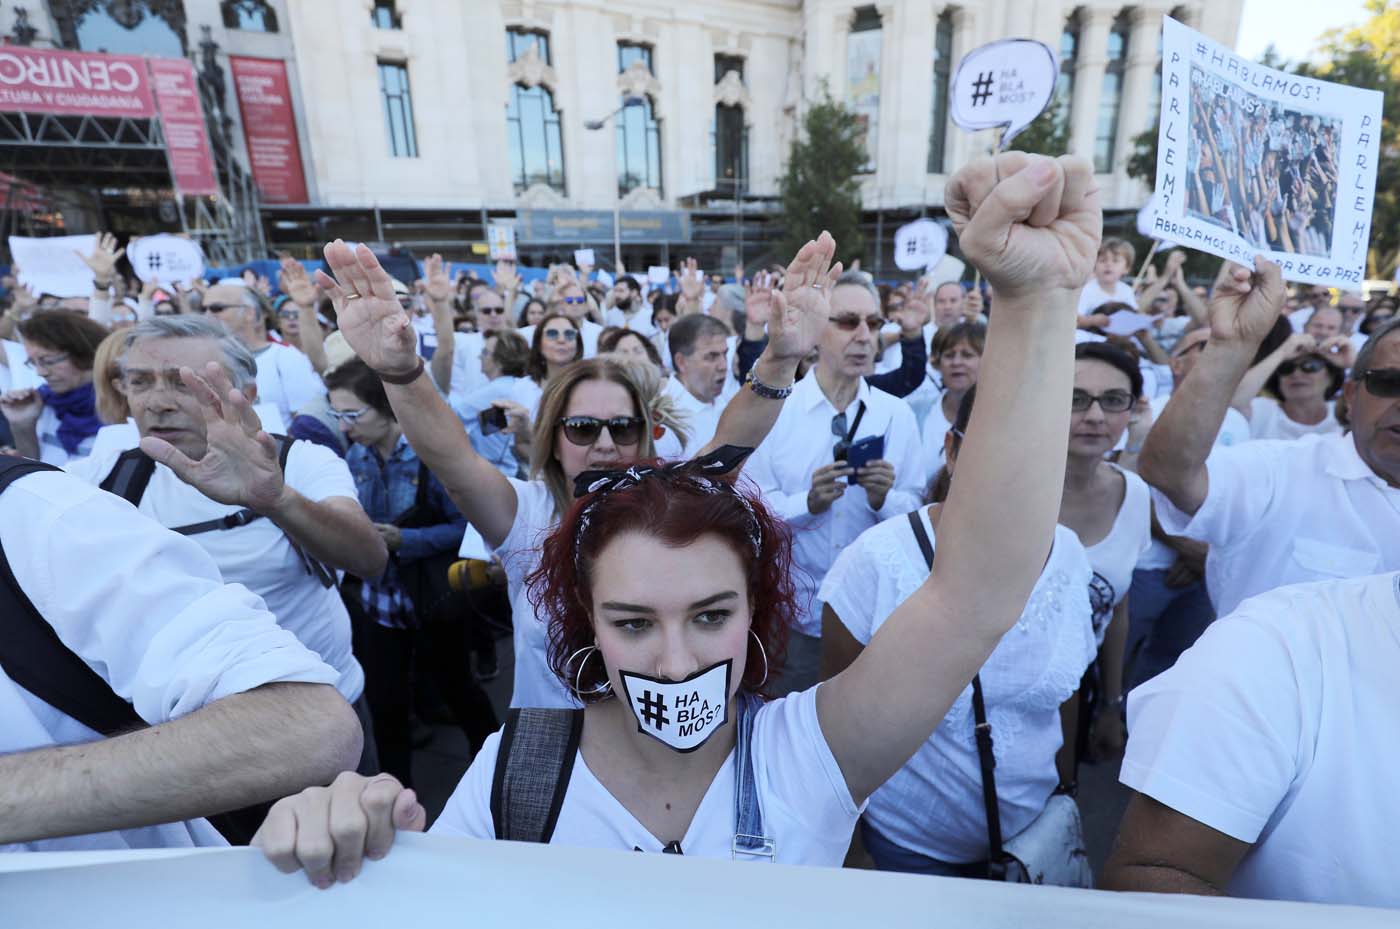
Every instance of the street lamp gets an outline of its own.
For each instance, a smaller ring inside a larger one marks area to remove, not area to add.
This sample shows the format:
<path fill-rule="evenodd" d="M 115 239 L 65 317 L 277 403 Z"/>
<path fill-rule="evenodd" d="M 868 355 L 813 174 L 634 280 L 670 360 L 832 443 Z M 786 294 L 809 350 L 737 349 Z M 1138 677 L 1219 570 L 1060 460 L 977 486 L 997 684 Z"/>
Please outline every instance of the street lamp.
<path fill-rule="evenodd" d="M 618 108 L 600 119 L 585 121 L 584 126 L 588 131 L 595 131 L 604 129 L 607 123 L 629 106 L 645 104 L 645 98 L 638 96 L 629 96 L 624 98 L 622 105 Z M 614 274 L 620 274 L 622 266 L 620 247 L 620 205 L 621 195 L 620 191 L 615 191 L 615 197 L 613 213 L 614 253 Z"/>

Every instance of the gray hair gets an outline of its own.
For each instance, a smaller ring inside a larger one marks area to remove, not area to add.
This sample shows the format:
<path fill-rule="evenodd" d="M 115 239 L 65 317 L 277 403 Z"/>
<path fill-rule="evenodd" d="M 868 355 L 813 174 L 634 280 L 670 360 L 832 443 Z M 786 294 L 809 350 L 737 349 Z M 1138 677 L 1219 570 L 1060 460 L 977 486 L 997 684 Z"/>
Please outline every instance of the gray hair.
<path fill-rule="evenodd" d="M 868 273 L 858 270 L 846 270 L 838 277 L 833 288 L 837 286 L 855 286 L 867 292 L 876 302 L 877 306 L 881 304 L 880 294 L 874 283 L 872 278 Z"/>
<path fill-rule="evenodd" d="M 1350 380 L 1360 380 L 1370 369 L 1376 347 L 1383 338 L 1400 331 L 1400 316 L 1390 320 L 1373 331 L 1358 353 L 1350 373 Z"/>
<path fill-rule="evenodd" d="M 216 342 L 224 355 L 224 365 L 233 387 L 241 389 L 256 380 L 257 366 L 255 358 L 242 342 L 217 323 L 201 316 L 175 315 L 150 317 L 128 330 L 121 347 L 120 366 L 125 369 L 127 356 L 132 346 L 143 340 L 181 338 L 207 339 Z"/>

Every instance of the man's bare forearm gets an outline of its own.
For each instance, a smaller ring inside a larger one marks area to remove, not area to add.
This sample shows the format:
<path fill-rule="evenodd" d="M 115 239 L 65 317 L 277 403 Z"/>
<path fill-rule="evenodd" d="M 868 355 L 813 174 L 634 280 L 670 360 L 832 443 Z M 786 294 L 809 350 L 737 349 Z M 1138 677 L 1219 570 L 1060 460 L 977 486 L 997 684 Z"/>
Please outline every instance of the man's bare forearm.
<path fill-rule="evenodd" d="M 315 303 L 307 305 L 296 304 L 298 318 L 300 347 L 318 375 L 323 375 L 330 364 L 324 348 L 324 336 L 317 315 Z"/>
<path fill-rule="evenodd" d="M 383 572 L 389 555 L 382 538 L 356 502 L 345 498 L 347 505 L 341 506 L 330 500 L 315 503 L 288 486 L 284 488 L 283 498 L 268 516 L 298 545 L 312 557 L 334 568 L 342 569 L 363 578 L 378 578 Z"/>
<path fill-rule="evenodd" d="M 354 768 L 361 750 L 362 733 L 354 712 L 331 686 L 322 684 L 274 683 L 218 700 L 180 719 L 96 742 L 48 748 L 0 756 L 0 844 L 132 828 L 196 818 L 286 796 L 313 785 L 326 784 L 340 771 Z"/>

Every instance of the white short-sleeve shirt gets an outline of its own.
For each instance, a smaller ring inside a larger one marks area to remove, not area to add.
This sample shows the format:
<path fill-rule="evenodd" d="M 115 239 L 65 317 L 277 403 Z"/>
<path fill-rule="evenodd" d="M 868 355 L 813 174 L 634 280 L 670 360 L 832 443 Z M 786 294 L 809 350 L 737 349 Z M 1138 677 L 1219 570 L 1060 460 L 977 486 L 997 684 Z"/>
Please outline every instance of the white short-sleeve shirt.
<path fill-rule="evenodd" d="M 1209 543 L 1206 567 L 1207 586 L 1219 616 L 1233 611 L 1244 599 L 1292 583 L 1359 576 L 1400 569 L 1400 488 L 1392 487 L 1372 471 L 1356 451 L 1353 435 L 1326 435 L 1287 441 L 1254 441 L 1214 452 L 1207 460 L 1208 493 L 1194 517 L 1179 511 L 1160 491 L 1152 491 L 1158 519 L 1164 531 Z"/>
<path fill-rule="evenodd" d="M 819 726 L 814 688 L 763 704 L 754 720 L 750 750 L 766 834 L 775 840 L 775 863 L 841 866 L 860 812 Z M 651 834 L 590 771 L 579 751 L 550 844 L 660 853 L 666 843 Z M 435 834 L 495 838 L 490 806 L 492 780 L 500 743 L 500 732 L 489 736 L 430 831 Z M 736 783 L 732 751 L 713 779 L 684 836 L 678 839 L 683 855 L 730 859 L 735 832 L 734 811 Z"/>
<path fill-rule="evenodd" d="M 949 421 L 943 411 L 941 392 L 929 408 L 922 427 L 922 447 L 924 462 L 925 482 L 931 482 L 945 464 L 945 438 L 953 424 Z"/>
<path fill-rule="evenodd" d="M 1118 280 L 1112 293 L 1103 290 L 1095 278 L 1091 278 L 1081 292 L 1078 304 L 1078 315 L 1089 315 L 1095 312 L 1098 307 L 1106 303 L 1117 302 L 1125 303 L 1136 309 L 1137 301 L 1133 289 L 1126 281 Z"/>
<path fill-rule="evenodd" d="M 290 423 L 297 411 L 326 393 L 323 382 L 306 356 L 296 348 L 274 342 L 254 354 L 257 367 L 256 382 L 259 402 L 276 405 L 284 423 Z"/>
<path fill-rule="evenodd" d="M 1227 887 L 1236 896 L 1389 907 L 1400 907 L 1400 881 L 1396 880 L 1395 824 L 1400 823 L 1400 796 L 1394 785 L 1400 765 L 1400 742 L 1394 737 L 1400 695 L 1400 574 L 1387 574 L 1287 586 L 1246 600 L 1230 615 L 1214 622 L 1172 668 L 1132 691 L 1127 704 L 1130 736 L 1120 775 L 1122 783 L 1203 824 L 1251 845 Z"/>
<path fill-rule="evenodd" d="M 203 532 L 189 537 L 212 557 L 226 581 L 244 585 L 260 596 L 279 623 L 341 674 L 336 687 L 349 702 L 358 698 L 364 689 L 364 674 L 351 649 L 350 618 L 336 588 L 326 588 L 309 572 L 284 532 L 269 519 L 261 518 L 237 529 Z M 173 528 L 221 518 L 241 509 L 213 501 L 158 462 L 140 502 L 139 510 L 163 526 Z M 324 446 L 299 440 L 290 448 L 285 471 L 285 483 L 313 502 L 343 497 L 359 503 L 357 488 L 345 462 Z M 70 463 L 67 471 L 91 484 L 100 485 L 113 468 L 123 448 L 108 448 L 105 453 Z"/>
<path fill-rule="evenodd" d="M 199 545 L 138 515 L 127 503 L 63 473 L 43 472 L 21 477 L 0 495 L 0 546 L 21 589 L 67 647 L 95 669 L 148 723 L 157 724 L 183 716 L 217 699 L 276 681 L 334 684 L 339 675 L 276 623 L 260 599 L 240 584 L 224 584 L 216 565 Z M 0 669 L 0 755 L 95 740 L 102 736 L 22 688 Z M 0 852 L 144 848 L 227 844 L 203 819 L 191 821 L 3 846 Z"/>
<path fill-rule="evenodd" d="M 1328 400 L 1326 416 L 1317 424 L 1301 424 L 1288 417 L 1280 403 L 1271 397 L 1258 396 L 1252 399 L 1249 419 L 1251 439 L 1296 439 L 1305 435 L 1342 433 L 1343 429 L 1335 414 L 1335 403 Z"/>
<path fill-rule="evenodd" d="M 1135 566 L 1151 546 L 1151 495 L 1146 483 L 1135 473 L 1110 465 L 1125 478 L 1125 494 L 1110 532 L 1100 541 L 1086 549 L 1093 572 L 1089 591 L 1092 608 L 1095 633 L 1101 644 L 1114 608 L 1127 596 Z"/>
<path fill-rule="evenodd" d="M 1091 570 L 1084 549 L 1073 531 L 1057 525 L 1051 553 L 1016 625 L 1005 634 L 979 672 L 993 733 L 997 793 L 1004 835 L 1014 836 L 1039 816 L 1059 780 L 1054 757 L 1063 742 L 1059 706 L 1075 692 L 1096 651 L 1088 591 Z M 871 796 L 865 819 L 883 836 L 903 848 L 946 862 L 984 861 L 988 854 L 988 838 L 969 684 L 958 697 L 944 719 L 911 759 Z M 863 533 L 836 561 L 818 593 L 859 643 L 866 646 L 883 623 L 926 579 L 929 571 L 906 515 L 889 519 Z M 937 540 L 924 507 L 919 514 L 936 551 Z"/>

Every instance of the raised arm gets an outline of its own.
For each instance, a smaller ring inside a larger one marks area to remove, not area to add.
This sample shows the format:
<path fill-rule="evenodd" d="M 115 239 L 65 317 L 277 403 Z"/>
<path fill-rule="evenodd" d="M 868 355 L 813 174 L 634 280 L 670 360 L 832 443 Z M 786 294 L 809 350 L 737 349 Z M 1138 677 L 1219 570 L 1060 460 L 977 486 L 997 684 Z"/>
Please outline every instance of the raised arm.
<path fill-rule="evenodd" d="M 473 450 L 462 423 L 436 389 L 417 354 L 417 340 L 413 326 L 394 295 L 390 279 L 368 247 L 361 244 L 353 251 L 340 239 L 325 246 L 325 257 L 334 277 L 317 271 L 317 282 L 332 298 L 344 337 L 358 356 L 383 378 L 400 379 L 418 373 L 404 385 L 384 381 L 386 393 L 400 425 L 414 451 L 440 481 L 459 510 L 493 548 L 505 540 L 515 520 L 518 502 L 510 480 Z"/>
<path fill-rule="evenodd" d="M 281 260 L 281 270 L 279 274 L 279 287 L 289 298 L 297 310 L 300 348 L 318 375 L 323 375 L 329 364 L 324 347 L 324 336 L 317 318 L 317 292 L 303 266 L 293 258 L 285 257 Z"/>
<path fill-rule="evenodd" d="M 1258 256 L 1254 275 L 1241 265 L 1227 264 L 1217 284 L 1210 306 L 1211 337 L 1184 383 L 1175 391 L 1145 440 L 1138 462 L 1138 473 L 1150 484 L 1164 493 L 1175 507 L 1189 515 L 1194 514 L 1206 499 L 1208 484 L 1206 462 L 1238 386 L 1258 348 L 1278 318 L 1285 297 L 1280 267 Z"/>
<path fill-rule="evenodd" d="M 436 345 L 430 365 L 430 370 L 433 380 L 444 395 L 450 394 L 452 373 L 455 356 L 455 338 L 454 315 L 451 301 L 452 291 L 451 281 L 440 254 L 432 254 L 423 262 L 426 285 L 425 294 L 432 316 L 436 338 Z"/>
<path fill-rule="evenodd" d="M 1250 367 L 1241 379 L 1233 394 L 1231 405 L 1249 419 L 1251 418 L 1251 407 L 1253 399 L 1257 397 L 1271 376 L 1284 361 L 1317 350 L 1317 344 L 1313 337 L 1304 332 L 1294 332 L 1278 348 L 1256 364 Z"/>
<path fill-rule="evenodd" d="M 858 803 L 895 772 L 930 734 L 1024 608 L 1050 550 L 1060 501 L 1067 444 L 1077 293 L 1091 273 L 1102 230 L 1101 203 L 1090 164 L 1080 158 L 1053 159 L 1013 152 L 977 160 L 958 172 L 948 183 L 946 198 L 962 250 L 995 288 L 998 304 L 990 320 L 976 408 L 959 459 L 958 475 L 942 511 L 940 530 L 959 542 L 939 557 L 928 580 L 894 612 L 851 665 L 816 691 L 821 728 Z"/>

